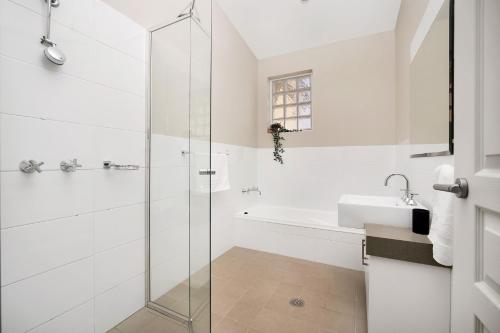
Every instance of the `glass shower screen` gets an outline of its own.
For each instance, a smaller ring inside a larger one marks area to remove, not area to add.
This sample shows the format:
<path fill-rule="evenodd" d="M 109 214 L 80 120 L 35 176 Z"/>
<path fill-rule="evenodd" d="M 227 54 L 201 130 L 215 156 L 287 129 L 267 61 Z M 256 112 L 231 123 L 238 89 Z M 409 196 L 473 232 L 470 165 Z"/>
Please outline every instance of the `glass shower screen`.
<path fill-rule="evenodd" d="M 209 1 L 199 1 L 200 8 L 194 8 L 191 13 L 177 21 L 151 32 L 150 67 L 150 120 L 148 217 L 148 283 L 147 298 L 148 306 L 167 315 L 175 317 L 189 323 L 194 332 L 208 333 L 210 329 L 210 155 L 211 129 L 210 117 L 211 71 L 211 42 Z"/>

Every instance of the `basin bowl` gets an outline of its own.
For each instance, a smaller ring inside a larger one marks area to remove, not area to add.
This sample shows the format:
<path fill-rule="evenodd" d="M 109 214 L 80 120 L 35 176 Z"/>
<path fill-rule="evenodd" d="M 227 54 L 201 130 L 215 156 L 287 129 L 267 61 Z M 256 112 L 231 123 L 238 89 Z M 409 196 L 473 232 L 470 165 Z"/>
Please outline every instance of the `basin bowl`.
<path fill-rule="evenodd" d="M 338 220 L 340 226 L 354 228 L 363 228 L 366 223 L 378 224 L 402 227 L 411 228 L 412 224 L 412 210 L 416 208 L 427 209 L 419 203 L 415 206 L 408 206 L 402 199 L 397 197 L 371 196 L 343 194 L 338 203 Z"/>

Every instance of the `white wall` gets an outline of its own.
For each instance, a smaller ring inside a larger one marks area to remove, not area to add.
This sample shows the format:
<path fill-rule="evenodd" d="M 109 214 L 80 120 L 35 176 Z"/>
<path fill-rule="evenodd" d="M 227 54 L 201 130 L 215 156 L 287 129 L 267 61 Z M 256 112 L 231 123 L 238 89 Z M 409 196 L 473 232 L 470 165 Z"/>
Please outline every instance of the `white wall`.
<path fill-rule="evenodd" d="M 2 331 L 10 333 L 21 332 L 104 332 L 144 305 L 144 264 L 145 68 L 145 30 L 97 0 L 61 1 L 61 7 L 54 9 L 53 38 L 68 57 L 65 66 L 57 67 L 44 58 L 40 38 L 45 32 L 45 1 L 0 0 L 0 113 L 1 241 Z M 119 172 L 101 169 L 103 160 L 141 165 L 140 171 Z M 24 174 L 18 170 L 19 161 L 33 159 L 45 162 L 42 173 Z M 83 168 L 71 174 L 59 171 L 59 161 L 77 157 Z"/>
<path fill-rule="evenodd" d="M 287 148 L 285 143 L 284 164 L 282 165 L 273 160 L 272 149 L 258 149 L 258 182 L 262 189 L 262 203 L 275 205 L 309 209 L 330 210 L 337 210 L 337 202 L 342 194 L 393 195 L 398 193 L 399 184 L 384 187 L 384 178 L 394 171 L 396 166 L 394 145 L 380 146 L 319 147 L 309 148 Z"/>
<path fill-rule="evenodd" d="M 254 205 L 260 200 L 258 193 L 254 192 L 245 195 L 241 191 L 243 187 L 249 187 L 258 185 L 257 174 L 257 162 L 258 150 L 254 148 L 215 143 L 212 147 L 213 152 L 229 152 L 229 174 L 231 185 L 231 190 L 222 192 L 212 193 L 212 255 L 212 259 L 214 259 L 235 245 L 234 216 L 237 212 Z"/>
<path fill-rule="evenodd" d="M 409 177 L 412 191 L 419 194 L 416 198 L 417 200 L 427 207 L 431 208 L 435 190 L 433 190 L 434 178 L 434 172 L 437 167 L 444 164 L 448 164 L 454 166 L 454 156 L 447 156 L 423 158 L 410 158 L 410 155 L 415 153 L 444 151 L 448 150 L 448 144 L 427 144 L 425 145 L 400 145 L 396 146 L 396 167 L 398 171 L 404 173 Z"/>

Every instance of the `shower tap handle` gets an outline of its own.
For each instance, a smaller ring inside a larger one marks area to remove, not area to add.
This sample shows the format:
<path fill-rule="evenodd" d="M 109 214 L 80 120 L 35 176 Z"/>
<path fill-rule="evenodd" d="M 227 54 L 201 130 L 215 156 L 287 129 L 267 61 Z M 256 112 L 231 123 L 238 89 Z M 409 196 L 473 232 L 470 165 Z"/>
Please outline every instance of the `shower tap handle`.
<path fill-rule="evenodd" d="M 82 166 L 83 165 L 79 164 L 77 159 L 76 158 L 68 162 L 66 161 L 61 161 L 60 164 L 60 169 L 65 172 L 72 172 L 76 171 L 77 168 L 81 168 Z"/>
<path fill-rule="evenodd" d="M 34 173 L 35 171 L 39 173 L 43 172 L 42 171 L 40 167 L 45 164 L 43 163 L 45 162 L 38 162 L 34 160 L 24 160 L 20 162 L 19 167 L 20 170 L 25 173 Z"/>
<path fill-rule="evenodd" d="M 31 163 L 33 168 L 36 172 L 41 173 L 42 171 L 40 167 L 45 164 L 43 163 L 45 162 L 37 162 L 33 160 L 30 160 L 30 164 Z"/>

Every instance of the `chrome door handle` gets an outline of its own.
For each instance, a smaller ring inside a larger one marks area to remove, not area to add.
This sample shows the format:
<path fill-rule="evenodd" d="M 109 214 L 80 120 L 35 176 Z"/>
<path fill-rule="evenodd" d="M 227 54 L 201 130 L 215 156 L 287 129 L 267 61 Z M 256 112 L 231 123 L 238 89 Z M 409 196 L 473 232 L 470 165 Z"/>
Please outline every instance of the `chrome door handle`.
<path fill-rule="evenodd" d="M 215 175 L 216 173 L 216 171 L 215 170 L 205 169 L 200 169 L 199 171 L 199 175 Z"/>
<path fill-rule="evenodd" d="M 434 184 L 433 187 L 435 190 L 453 193 L 459 198 L 467 198 L 468 196 L 469 189 L 467 180 L 464 178 L 457 178 L 455 182 L 455 184 Z"/>
<path fill-rule="evenodd" d="M 366 243 L 366 239 L 363 239 L 362 242 L 362 263 L 364 266 L 368 266 L 367 259 L 368 259 L 365 255 Z"/>

